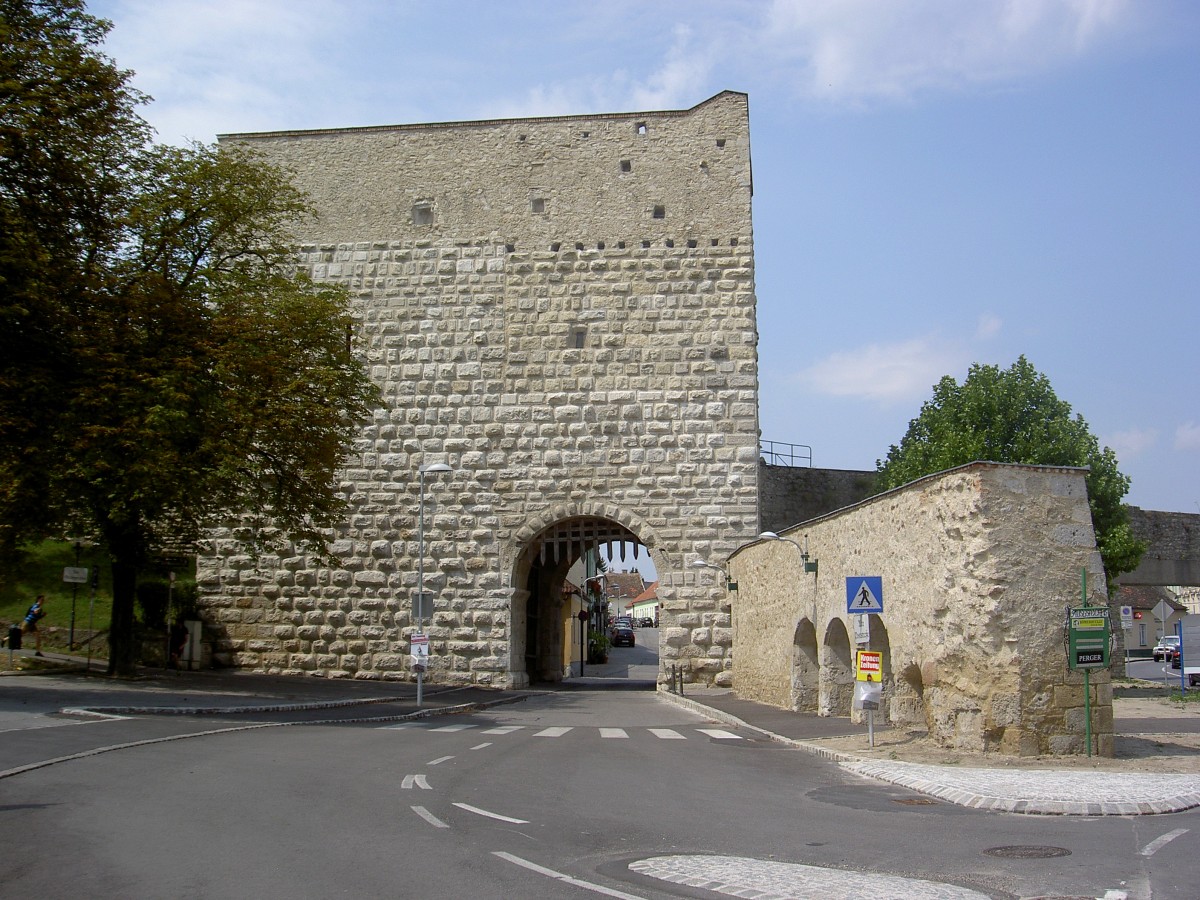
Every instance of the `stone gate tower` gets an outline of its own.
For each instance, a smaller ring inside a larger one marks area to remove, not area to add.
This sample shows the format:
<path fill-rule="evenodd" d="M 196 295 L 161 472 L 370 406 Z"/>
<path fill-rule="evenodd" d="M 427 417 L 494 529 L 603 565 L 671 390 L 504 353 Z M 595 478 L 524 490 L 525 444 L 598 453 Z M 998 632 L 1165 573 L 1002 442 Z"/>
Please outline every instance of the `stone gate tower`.
<path fill-rule="evenodd" d="M 689 681 L 728 683 L 731 666 L 730 612 L 720 574 L 687 565 L 699 557 L 718 563 L 757 532 L 758 396 L 748 103 L 745 94 L 724 92 L 688 110 L 231 135 L 220 139 L 249 145 L 290 170 L 317 207 L 318 217 L 298 236 L 302 263 L 317 281 L 346 285 L 354 300 L 363 357 L 384 399 L 346 462 L 341 486 L 352 508 L 333 545 L 343 566 L 319 569 L 301 554 L 251 560 L 219 534 L 199 566 L 202 614 L 215 637 L 217 661 L 268 672 L 310 672 L 342 677 L 408 678 L 412 601 L 418 582 L 419 467 L 443 462 L 454 471 L 426 479 L 424 586 L 434 597 L 428 679 L 513 687 L 561 678 L 564 643 L 572 632 L 561 590 L 567 569 L 585 550 L 612 540 L 636 541 L 649 550 L 658 573 L 662 618 L 660 668 L 682 666 Z"/>

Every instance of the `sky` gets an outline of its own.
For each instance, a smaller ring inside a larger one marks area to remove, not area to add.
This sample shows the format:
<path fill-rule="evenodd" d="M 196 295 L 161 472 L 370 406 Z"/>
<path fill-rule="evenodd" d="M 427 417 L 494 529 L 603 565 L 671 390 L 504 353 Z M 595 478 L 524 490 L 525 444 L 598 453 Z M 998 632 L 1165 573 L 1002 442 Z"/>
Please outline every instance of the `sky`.
<path fill-rule="evenodd" d="M 88 10 L 115 23 L 105 49 L 153 101 L 141 111 L 165 143 L 210 142 L 227 133 L 689 108 L 726 89 L 749 94 L 762 439 L 809 446 L 814 467 L 874 470 L 946 374 L 961 382 L 973 363 L 1008 367 L 1023 354 L 1117 458 L 1132 482 L 1127 502 L 1147 509 L 1200 513 L 1200 302 L 1200 5 L 1189 0 L 595 0 L 93 0 Z"/>

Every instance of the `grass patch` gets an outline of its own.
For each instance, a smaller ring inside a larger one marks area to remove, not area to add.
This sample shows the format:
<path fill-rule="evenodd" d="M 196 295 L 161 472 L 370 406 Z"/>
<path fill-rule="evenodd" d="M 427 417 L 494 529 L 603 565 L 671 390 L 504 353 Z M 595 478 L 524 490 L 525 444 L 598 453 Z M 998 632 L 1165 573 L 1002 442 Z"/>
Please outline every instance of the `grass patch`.
<path fill-rule="evenodd" d="M 26 547 L 21 561 L 0 577 L 0 622 L 6 635 L 9 625 L 22 622 L 29 607 L 40 593 L 44 595 L 46 616 L 38 624 L 43 637 L 43 648 L 66 650 L 74 608 L 74 634 L 77 643 L 87 638 L 90 625 L 97 633 L 108 630 L 112 614 L 111 563 L 104 550 L 85 546 L 77 552 L 72 541 L 49 540 Z M 195 571 L 194 562 L 176 571 L 176 583 L 168 591 L 168 569 L 148 567 L 139 576 L 137 615 L 139 622 L 151 628 L 164 628 L 168 612 L 168 596 L 172 597 L 172 613 L 179 613 L 186 602 L 195 603 Z M 88 584 L 70 584 L 62 581 L 65 567 L 88 568 Z M 107 655 L 107 641 L 100 637 L 93 650 Z M 33 647 L 33 635 L 27 635 L 24 643 Z M 94 595 L 91 580 L 98 575 Z"/>
<path fill-rule="evenodd" d="M 39 624 L 40 628 L 70 628 L 74 587 L 75 630 L 87 629 L 92 595 L 90 579 L 99 569 L 99 584 L 95 594 L 95 607 L 91 612 L 96 630 L 107 628 L 111 617 L 112 600 L 111 589 L 107 584 L 110 563 L 107 556 L 98 549 L 83 547 L 77 558 L 74 546 L 71 542 L 50 540 L 28 547 L 22 560 L 0 580 L 0 621 L 7 625 L 22 621 L 28 609 L 38 594 L 44 595 L 46 616 Z M 74 585 L 62 581 L 64 567 L 86 567 L 89 571 L 89 584 Z"/>
<path fill-rule="evenodd" d="M 1200 688 L 1189 688 L 1186 692 L 1182 692 L 1177 688 L 1170 690 L 1168 696 L 1171 701 L 1192 704 L 1200 704 Z"/>

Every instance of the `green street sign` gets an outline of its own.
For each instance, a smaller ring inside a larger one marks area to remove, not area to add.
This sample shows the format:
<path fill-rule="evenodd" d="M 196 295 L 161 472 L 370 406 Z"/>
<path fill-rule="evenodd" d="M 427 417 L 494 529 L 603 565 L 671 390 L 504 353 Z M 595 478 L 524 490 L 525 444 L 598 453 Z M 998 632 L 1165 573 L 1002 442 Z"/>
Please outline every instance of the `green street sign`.
<path fill-rule="evenodd" d="M 1072 670 L 1108 668 L 1109 663 L 1109 654 L 1111 627 L 1108 607 L 1068 608 L 1068 663 Z"/>

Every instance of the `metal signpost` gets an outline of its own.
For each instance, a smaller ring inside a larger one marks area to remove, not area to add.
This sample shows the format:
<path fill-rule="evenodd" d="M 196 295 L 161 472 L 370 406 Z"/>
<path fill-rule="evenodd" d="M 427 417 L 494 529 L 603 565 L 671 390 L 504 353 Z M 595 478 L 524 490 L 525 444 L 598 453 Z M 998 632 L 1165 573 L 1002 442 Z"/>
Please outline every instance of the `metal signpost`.
<path fill-rule="evenodd" d="M 418 708 L 422 707 L 423 699 L 423 677 L 428 665 L 429 647 L 428 636 L 425 632 L 424 623 L 427 618 L 431 618 L 432 612 L 432 594 L 418 593 L 413 598 L 412 617 L 416 624 L 417 632 L 410 636 L 412 663 L 412 667 L 417 677 L 417 695 L 416 700 Z"/>
<path fill-rule="evenodd" d="M 75 645 L 74 637 L 76 614 L 76 599 L 78 585 L 88 583 L 88 571 L 86 567 L 71 566 L 63 568 L 63 582 L 72 584 L 72 602 L 68 646 L 72 651 Z M 76 548 L 76 561 L 78 562 L 79 551 L 77 543 Z"/>
<path fill-rule="evenodd" d="M 845 582 L 847 613 L 853 616 L 855 642 L 860 647 L 868 645 L 870 640 L 869 616 L 883 613 L 883 597 L 882 576 L 849 576 Z M 854 692 L 854 706 L 867 713 L 869 747 L 874 748 L 874 734 L 873 721 L 874 711 L 880 708 L 882 693 L 882 652 L 858 649 L 856 657 L 856 680 Z"/>
<path fill-rule="evenodd" d="M 1067 608 L 1068 628 L 1068 663 L 1071 670 L 1082 670 L 1084 674 L 1085 700 L 1085 730 L 1088 756 L 1092 756 L 1092 742 L 1090 688 L 1090 670 L 1108 668 L 1111 631 L 1109 607 L 1089 607 L 1085 605 L 1077 608 Z M 1082 603 L 1087 603 L 1086 568 L 1081 573 Z"/>

